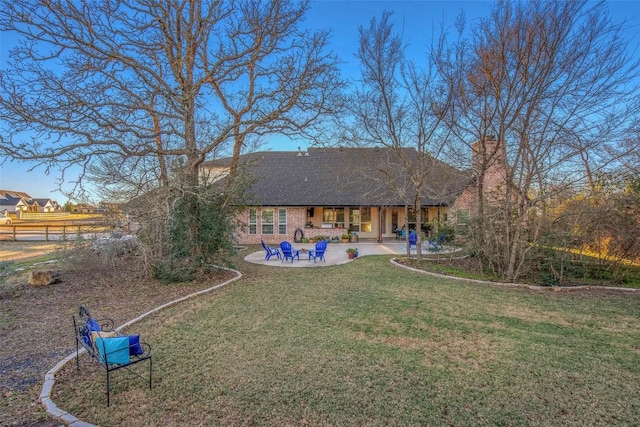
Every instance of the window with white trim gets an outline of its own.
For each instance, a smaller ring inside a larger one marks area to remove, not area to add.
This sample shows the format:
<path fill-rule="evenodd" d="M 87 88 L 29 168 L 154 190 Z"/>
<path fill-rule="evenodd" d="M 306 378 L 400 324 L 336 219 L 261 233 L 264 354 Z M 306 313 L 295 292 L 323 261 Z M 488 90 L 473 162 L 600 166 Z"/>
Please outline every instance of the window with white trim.
<path fill-rule="evenodd" d="M 267 209 L 262 209 L 261 220 L 262 220 L 261 227 L 261 234 L 266 235 L 270 234 L 274 234 L 274 209 L 269 208 Z"/>
<path fill-rule="evenodd" d="M 257 234 L 257 210 L 254 208 L 250 208 L 249 210 L 248 227 L 248 234 L 253 235 Z"/>
<path fill-rule="evenodd" d="M 285 209 L 278 209 L 278 234 L 283 235 L 287 234 L 287 210 Z"/>

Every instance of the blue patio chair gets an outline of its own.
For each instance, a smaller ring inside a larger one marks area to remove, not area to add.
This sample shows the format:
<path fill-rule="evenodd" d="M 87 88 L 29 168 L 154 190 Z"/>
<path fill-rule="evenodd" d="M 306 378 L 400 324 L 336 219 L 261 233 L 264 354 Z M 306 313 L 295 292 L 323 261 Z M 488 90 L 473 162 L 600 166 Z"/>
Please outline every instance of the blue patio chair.
<path fill-rule="evenodd" d="M 290 242 L 286 241 L 282 241 L 280 245 L 280 248 L 282 256 L 281 261 L 283 262 L 288 259 L 290 258 L 292 263 L 293 263 L 294 258 L 297 258 L 299 262 L 299 251 L 294 249 L 293 248 Z"/>
<path fill-rule="evenodd" d="M 443 249 L 443 245 L 445 240 L 445 236 L 444 234 L 440 234 L 437 239 L 429 240 L 428 245 L 428 250 L 433 251 L 439 251 Z"/>
<path fill-rule="evenodd" d="M 262 244 L 263 247 L 266 252 L 265 260 L 268 261 L 272 256 L 276 256 L 279 259 L 281 259 L 281 254 L 279 249 L 268 246 L 263 240 L 261 240 Z"/>
<path fill-rule="evenodd" d="M 313 259 L 315 264 L 318 257 L 326 263 L 326 260 L 324 255 L 327 247 L 327 242 L 325 241 L 321 241 L 315 244 L 315 250 L 309 250 L 309 260 Z"/>
<path fill-rule="evenodd" d="M 401 240 L 402 238 L 402 229 L 396 227 L 394 230 L 396 240 Z"/>
<path fill-rule="evenodd" d="M 409 242 L 410 250 L 415 249 L 417 249 L 417 234 L 415 231 L 411 231 L 408 238 Z"/>

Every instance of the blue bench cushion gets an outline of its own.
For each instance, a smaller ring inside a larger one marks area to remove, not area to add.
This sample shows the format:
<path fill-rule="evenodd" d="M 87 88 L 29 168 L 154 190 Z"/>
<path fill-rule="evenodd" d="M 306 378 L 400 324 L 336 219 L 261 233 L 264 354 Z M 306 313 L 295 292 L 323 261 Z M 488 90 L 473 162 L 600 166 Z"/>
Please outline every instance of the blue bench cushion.
<path fill-rule="evenodd" d="M 86 322 L 86 328 L 82 328 L 82 337 L 85 344 L 92 347 L 92 341 L 91 332 L 97 332 L 101 331 L 100 326 L 96 320 L 90 317 Z"/>
<path fill-rule="evenodd" d="M 117 364 L 122 365 L 130 363 L 129 344 L 129 337 L 124 336 L 122 337 L 96 337 L 96 345 L 100 358 L 100 363 L 105 363 L 105 354 L 107 364 Z"/>
<path fill-rule="evenodd" d="M 91 318 L 90 317 L 87 321 L 87 326 L 88 330 L 92 332 L 95 331 L 100 331 L 101 329 L 100 325 L 98 323 L 95 319 Z"/>
<path fill-rule="evenodd" d="M 140 344 L 140 336 L 138 335 L 130 335 L 128 336 L 129 340 L 129 351 L 130 355 L 134 355 L 138 356 L 143 354 L 144 352 Z"/>

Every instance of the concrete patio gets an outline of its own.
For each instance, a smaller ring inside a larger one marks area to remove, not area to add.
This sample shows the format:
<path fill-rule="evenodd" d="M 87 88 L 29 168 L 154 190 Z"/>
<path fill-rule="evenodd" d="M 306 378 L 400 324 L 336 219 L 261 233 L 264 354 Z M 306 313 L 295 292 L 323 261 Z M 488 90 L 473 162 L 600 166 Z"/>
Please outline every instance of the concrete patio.
<path fill-rule="evenodd" d="M 314 249 L 315 244 L 309 243 L 303 243 L 293 244 L 295 250 L 300 250 L 300 262 L 296 258 L 293 263 L 289 260 L 284 263 L 273 255 L 268 262 L 265 259 L 266 252 L 263 250 L 251 253 L 244 258 L 245 261 L 257 264 L 279 267 L 291 267 L 295 268 L 306 267 L 318 267 L 331 266 L 343 264 L 353 261 L 349 259 L 345 249 L 350 248 L 357 248 L 359 257 L 370 255 L 402 255 L 406 253 L 406 245 L 404 241 L 394 240 L 381 243 L 373 241 L 361 241 L 357 243 L 332 243 L 328 244 L 325 254 L 326 263 L 318 259 L 315 264 L 313 260 L 309 260 L 308 251 Z"/>

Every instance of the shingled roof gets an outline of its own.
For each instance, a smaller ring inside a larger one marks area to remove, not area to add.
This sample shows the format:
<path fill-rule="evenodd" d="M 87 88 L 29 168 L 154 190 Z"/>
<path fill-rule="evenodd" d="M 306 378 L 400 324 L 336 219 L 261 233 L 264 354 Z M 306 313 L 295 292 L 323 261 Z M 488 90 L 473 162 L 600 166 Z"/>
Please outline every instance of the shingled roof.
<path fill-rule="evenodd" d="M 308 152 L 282 151 L 270 151 L 250 153 L 241 156 L 240 163 L 242 170 L 249 174 L 255 181 L 251 188 L 254 197 L 261 206 L 404 206 L 405 202 L 397 190 L 403 188 L 410 193 L 411 186 L 402 174 L 404 162 L 418 160 L 418 153 L 413 149 L 404 149 L 400 152 L 388 149 L 370 148 L 309 148 Z M 440 206 L 450 204 L 469 182 L 469 174 L 429 157 L 429 181 L 423 199 L 423 206 Z M 231 159 L 226 158 L 209 162 L 204 166 L 216 169 L 222 169 L 230 165 Z"/>

